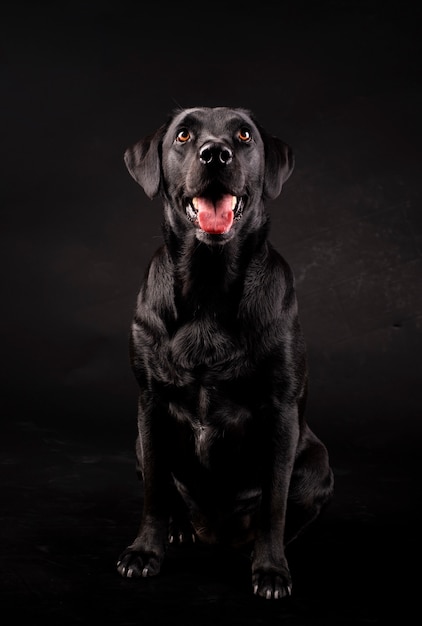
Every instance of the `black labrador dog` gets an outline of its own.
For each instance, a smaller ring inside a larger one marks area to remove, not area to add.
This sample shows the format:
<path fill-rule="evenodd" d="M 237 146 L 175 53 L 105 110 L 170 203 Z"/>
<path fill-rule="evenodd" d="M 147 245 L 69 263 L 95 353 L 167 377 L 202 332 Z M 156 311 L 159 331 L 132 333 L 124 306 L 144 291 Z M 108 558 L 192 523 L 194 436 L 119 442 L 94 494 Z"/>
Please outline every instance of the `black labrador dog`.
<path fill-rule="evenodd" d="M 150 199 L 160 194 L 164 206 L 163 243 L 150 261 L 137 301 L 131 333 L 131 362 L 139 387 L 137 470 L 143 482 L 143 513 L 138 535 L 118 559 L 117 568 L 123 577 L 144 577 L 158 575 L 169 541 L 200 541 L 250 549 L 253 593 L 274 600 L 291 594 L 292 583 L 284 547 L 317 516 L 333 494 L 333 476 L 326 447 L 309 428 L 304 416 L 308 380 L 306 352 L 299 320 L 292 269 L 268 241 L 269 219 L 264 207 L 265 200 L 276 198 L 293 170 L 293 153 L 283 141 L 267 133 L 246 109 L 223 107 L 177 110 L 161 128 L 125 151 L 127 169 Z"/>

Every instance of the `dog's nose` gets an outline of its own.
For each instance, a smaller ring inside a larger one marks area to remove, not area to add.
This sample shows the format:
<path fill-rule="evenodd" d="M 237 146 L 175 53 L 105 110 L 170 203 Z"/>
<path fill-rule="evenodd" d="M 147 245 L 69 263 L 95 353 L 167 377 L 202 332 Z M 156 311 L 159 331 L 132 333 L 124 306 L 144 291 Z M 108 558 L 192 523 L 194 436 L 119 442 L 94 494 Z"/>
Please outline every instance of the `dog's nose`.
<path fill-rule="evenodd" d="M 233 154 L 232 150 L 225 145 L 217 143 L 209 142 L 201 147 L 199 154 L 200 162 L 206 165 L 212 164 L 219 165 L 219 164 L 226 165 L 230 163 L 233 158 Z"/>

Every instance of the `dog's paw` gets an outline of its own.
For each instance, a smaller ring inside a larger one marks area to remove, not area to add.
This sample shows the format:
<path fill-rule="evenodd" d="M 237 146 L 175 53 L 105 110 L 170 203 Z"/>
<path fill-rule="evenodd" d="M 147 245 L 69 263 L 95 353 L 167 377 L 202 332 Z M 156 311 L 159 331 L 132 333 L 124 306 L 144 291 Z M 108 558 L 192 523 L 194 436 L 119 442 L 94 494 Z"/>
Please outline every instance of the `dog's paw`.
<path fill-rule="evenodd" d="M 290 596 L 292 591 L 292 583 L 290 574 L 288 568 L 284 568 L 278 571 L 261 569 L 258 569 L 253 572 L 252 579 L 253 593 L 257 596 L 267 599 L 281 599 Z"/>
<path fill-rule="evenodd" d="M 192 531 L 177 531 L 169 533 L 168 540 L 170 544 L 176 544 L 195 543 L 196 539 L 196 534 Z"/>
<path fill-rule="evenodd" d="M 168 536 L 168 540 L 169 544 L 190 544 L 195 543 L 196 539 L 195 533 L 191 525 L 188 521 L 181 521 L 171 520 L 169 528 Z"/>
<path fill-rule="evenodd" d="M 123 577 L 128 578 L 150 577 L 158 574 L 160 570 L 162 559 L 157 554 L 128 547 L 120 556 L 117 562 L 117 570 Z"/>

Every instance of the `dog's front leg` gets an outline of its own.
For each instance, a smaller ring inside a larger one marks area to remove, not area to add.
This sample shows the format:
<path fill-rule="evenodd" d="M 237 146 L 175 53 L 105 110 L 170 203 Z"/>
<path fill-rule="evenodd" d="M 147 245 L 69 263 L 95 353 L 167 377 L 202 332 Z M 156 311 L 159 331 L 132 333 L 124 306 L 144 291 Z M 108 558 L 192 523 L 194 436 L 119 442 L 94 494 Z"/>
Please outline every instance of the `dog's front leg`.
<path fill-rule="evenodd" d="M 299 432 L 297 409 L 293 407 L 283 408 L 281 419 L 271 431 L 269 444 L 272 453 L 268 455 L 263 470 L 262 498 L 260 513 L 260 518 L 255 541 L 252 562 L 252 582 L 254 594 L 267 599 L 278 599 L 291 595 L 292 583 L 284 548 L 284 538 L 288 492 L 293 468 Z"/>
<path fill-rule="evenodd" d="M 171 476 L 167 466 L 167 458 L 166 449 L 163 443 L 163 435 L 159 416 L 154 416 L 153 411 L 149 412 L 143 410 L 140 402 L 138 417 L 138 425 L 139 435 L 137 443 L 137 456 L 139 469 L 142 474 L 144 494 L 142 517 L 138 533 L 135 539 L 120 556 L 116 567 L 123 577 L 145 577 L 157 575 L 160 571 L 167 544 L 170 510 Z"/>

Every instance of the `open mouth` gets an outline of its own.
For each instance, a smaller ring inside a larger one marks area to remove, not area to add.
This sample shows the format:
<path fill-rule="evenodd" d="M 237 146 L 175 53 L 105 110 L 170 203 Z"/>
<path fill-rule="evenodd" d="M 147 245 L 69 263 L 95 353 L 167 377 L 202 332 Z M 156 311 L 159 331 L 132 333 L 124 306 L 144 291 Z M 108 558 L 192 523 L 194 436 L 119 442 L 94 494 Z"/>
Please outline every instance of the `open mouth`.
<path fill-rule="evenodd" d="M 188 219 L 205 232 L 211 234 L 222 234 L 226 233 L 231 229 L 233 222 L 241 219 L 244 200 L 242 197 L 238 197 L 230 194 L 224 194 L 218 198 L 202 197 L 194 197 L 188 201 L 186 208 L 186 212 Z"/>

